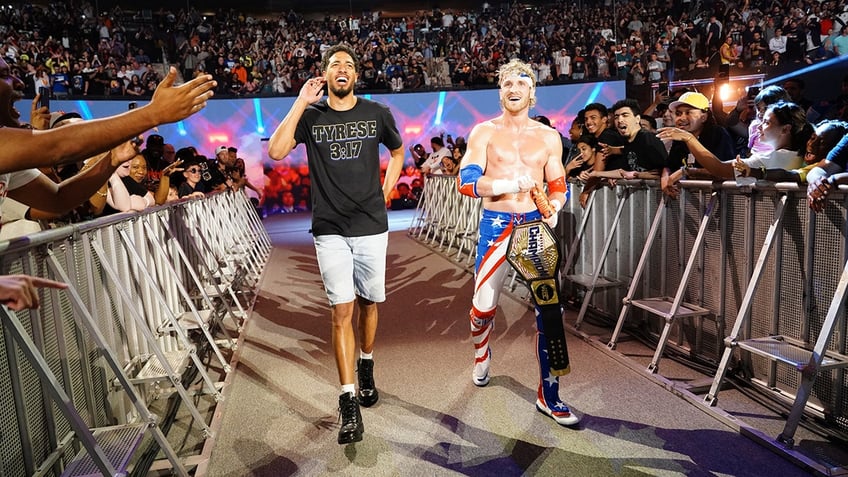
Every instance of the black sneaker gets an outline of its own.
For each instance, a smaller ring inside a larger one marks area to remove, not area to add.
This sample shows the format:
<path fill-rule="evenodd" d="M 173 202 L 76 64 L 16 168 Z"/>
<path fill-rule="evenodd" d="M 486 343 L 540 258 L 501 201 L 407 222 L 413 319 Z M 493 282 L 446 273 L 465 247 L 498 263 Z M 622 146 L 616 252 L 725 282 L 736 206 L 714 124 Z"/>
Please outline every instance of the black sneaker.
<path fill-rule="evenodd" d="M 358 404 L 353 395 L 349 393 L 342 393 L 339 398 L 339 408 L 341 425 L 338 436 L 338 444 L 346 444 L 361 441 L 364 428 Z"/>
<path fill-rule="evenodd" d="M 357 372 L 359 387 L 357 397 L 359 404 L 365 407 L 371 407 L 379 400 L 379 394 L 374 383 L 373 373 L 374 361 L 370 359 L 363 359 L 359 358 L 357 362 Z"/>

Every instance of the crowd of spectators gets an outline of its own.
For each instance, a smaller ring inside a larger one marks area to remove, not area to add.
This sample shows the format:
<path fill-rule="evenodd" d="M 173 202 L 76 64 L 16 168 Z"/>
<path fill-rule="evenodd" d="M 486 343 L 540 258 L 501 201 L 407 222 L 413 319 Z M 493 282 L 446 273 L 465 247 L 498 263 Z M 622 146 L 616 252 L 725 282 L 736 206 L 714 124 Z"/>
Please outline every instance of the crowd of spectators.
<path fill-rule="evenodd" d="M 472 11 L 433 8 L 391 18 L 369 10 L 357 15 L 304 15 L 293 12 L 256 15 L 231 9 L 204 16 L 195 9 L 126 10 L 116 7 L 101 13 L 89 2 L 13 5 L 0 7 L 0 30 L 5 36 L 0 55 L 10 65 L 10 74 L 23 80 L 25 92 L 34 96 L 42 87 L 58 98 L 87 96 L 91 98 L 150 95 L 164 76 L 166 64 L 176 66 L 184 81 L 207 72 L 217 81 L 216 96 L 272 95 L 295 94 L 306 80 L 317 75 L 322 53 L 334 43 L 348 42 L 363 60 L 357 90 L 411 90 L 480 87 L 496 87 L 498 66 L 515 56 L 531 63 L 539 84 L 599 80 L 613 78 L 628 80 L 628 91 L 654 83 L 703 75 L 713 76 L 720 65 L 739 70 L 801 66 L 848 53 L 848 7 L 836 1 L 787 1 L 615 2 L 590 0 L 574 2 L 551 2 L 535 7 L 511 2 L 508 9 L 495 9 L 486 4 Z M 144 152 L 148 178 L 140 181 L 153 194 L 144 201 L 161 203 L 160 178 L 170 178 L 172 197 L 205 192 L 226 183 L 254 189 L 262 197 L 264 213 L 300 212 L 309 208 L 309 179 L 306 165 L 277 164 L 265 170 L 265 183 L 257 187 L 245 180 L 244 161 L 234 153 L 209 159 L 190 147 L 176 151 L 158 135 L 152 135 Z M 412 207 L 420 198 L 425 174 L 455 174 L 465 148 L 462 136 L 469 131 L 455 131 L 456 140 L 445 134 L 432 138 L 429 145 L 415 145 L 409 149 L 414 164 L 405 171 L 392 208 Z M 670 99 L 661 94 L 642 118 L 648 128 L 677 125 Z M 734 124 L 722 122 L 733 134 L 735 152 L 743 152 L 748 133 L 743 124 L 757 115 L 741 102 L 731 116 Z M 846 118 L 845 91 L 824 109 L 811 109 L 800 96 L 791 98 L 819 118 Z M 593 167 L 594 161 L 576 154 L 579 135 L 570 134 L 563 149 L 578 161 L 571 166 L 576 176 Z M 598 139 L 582 141 L 583 147 L 598 148 Z M 127 168 L 123 181 L 140 174 Z M 164 148 L 171 158 L 150 155 Z"/>
<path fill-rule="evenodd" d="M 403 17 L 383 17 L 379 11 L 307 17 L 293 11 L 255 15 L 236 10 L 219 10 L 213 15 L 203 15 L 195 9 L 126 10 L 119 7 L 101 13 L 89 2 L 53 3 L 46 5 L 4 6 L 0 11 L 0 31 L 6 39 L 0 52 L 26 81 L 30 94 L 49 86 L 54 96 L 148 96 L 164 73 L 163 65 L 177 65 L 184 79 L 208 71 L 218 82 L 216 94 L 241 96 L 295 94 L 306 80 L 318 74 L 321 54 L 330 46 L 341 41 L 351 43 L 362 59 L 363 69 L 358 90 L 396 91 L 472 87 L 495 87 L 497 67 L 515 56 L 532 64 L 540 84 L 613 78 L 626 79 L 634 86 L 701 75 L 723 63 L 734 69 L 764 69 L 806 64 L 848 53 L 848 11 L 844 2 L 804 0 L 689 1 L 651 0 L 644 2 L 613 2 L 609 0 L 584 0 L 569 2 L 545 2 L 541 7 L 509 2 L 509 10 L 493 9 L 487 4 L 472 11 L 440 9 L 412 12 Z"/>
<path fill-rule="evenodd" d="M 148 135 L 144 149 L 126 139 L 160 124 L 184 120 L 211 96 L 214 77 L 219 95 L 284 94 L 298 91 L 305 80 L 318 74 L 319 57 L 328 46 L 343 41 L 353 45 L 363 61 L 360 89 L 403 91 L 425 88 L 496 86 L 498 66 L 516 56 L 532 64 L 540 84 L 617 77 L 635 86 L 681 78 L 705 70 L 759 68 L 806 64 L 848 54 L 848 12 L 843 1 L 746 1 L 742 4 L 719 1 L 580 2 L 527 7 L 512 2 L 509 12 L 485 8 L 468 12 L 433 9 L 398 18 L 383 18 L 379 12 L 364 12 L 360 17 L 308 19 L 293 12 L 271 18 L 254 17 L 229 10 L 207 17 L 194 10 L 125 12 L 118 8 L 102 13 L 87 2 L 0 6 L 0 105 L 0 127 L 5 143 L 0 177 L 3 233 L 15 222 L 79 220 L 110 212 L 132 211 L 217 190 L 246 188 L 275 197 L 264 202 L 272 211 L 297 212 L 309 203 L 309 172 L 286 164 L 266 171 L 266 182 L 261 189 L 246 180 L 244 162 L 233 147 L 219 146 L 210 160 L 191 146 L 176 150 L 157 134 Z M 848 75 L 838 97 L 819 108 L 804 99 L 802 79 L 794 78 L 742 97 L 729 115 L 714 95 L 712 101 L 697 91 L 674 91 L 670 97 L 661 96 L 644 112 L 633 99 L 623 99 L 610 106 L 592 102 L 577 116 L 563 140 L 563 161 L 571 179 L 585 182 L 581 205 L 592 189 L 619 179 L 659 178 L 664 193 L 676 198 L 679 178 L 704 176 L 722 179 L 806 182 L 809 208 L 821 212 L 829 192 L 848 181 Z M 149 114 L 130 113 L 79 125 L 83 118 L 35 107 L 30 125 L 21 125 L 14 104 L 25 92 L 33 96 L 46 89 L 54 97 L 151 96 Z M 454 174 L 465 150 L 462 136 L 432 137 L 429 154 L 423 145 L 411 146 L 414 163 L 407 166 L 387 207 L 408 208 L 421 199 L 427 174 Z M 34 287 L 65 285 L 20 275 L 0 277 L 0 301 L 14 310 L 39 306 Z M 173 87 L 177 75 L 165 72 L 164 65 L 179 65 L 186 87 Z M 24 126 L 49 130 L 36 135 L 22 132 Z"/>

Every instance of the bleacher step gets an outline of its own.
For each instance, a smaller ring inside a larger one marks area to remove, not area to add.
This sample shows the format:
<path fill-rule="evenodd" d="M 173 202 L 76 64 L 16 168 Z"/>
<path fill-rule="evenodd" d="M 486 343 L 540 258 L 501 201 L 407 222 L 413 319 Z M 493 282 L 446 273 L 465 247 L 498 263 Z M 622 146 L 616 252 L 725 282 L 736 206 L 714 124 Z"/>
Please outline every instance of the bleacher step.
<path fill-rule="evenodd" d="M 566 279 L 585 288 L 592 287 L 593 275 L 585 274 L 572 274 L 566 276 Z M 622 282 L 617 280 L 613 280 L 602 276 L 599 276 L 595 282 L 594 288 L 604 288 L 621 286 Z"/>
<path fill-rule="evenodd" d="M 761 356 L 767 357 L 789 365 L 800 370 L 807 366 L 812 358 L 813 352 L 793 343 L 788 342 L 781 336 L 772 336 L 739 341 L 735 343 L 739 348 Z M 820 370 L 824 370 L 848 367 L 848 356 L 833 354 L 828 353 L 822 359 Z"/>
<path fill-rule="evenodd" d="M 146 423 L 137 423 L 133 424 L 92 429 L 92 433 L 98 445 L 119 475 L 125 475 L 133 455 L 139 447 L 145 432 L 150 426 Z M 74 458 L 62 474 L 62 477 L 103 477 L 94 460 L 83 448 Z"/>
<path fill-rule="evenodd" d="M 138 374 L 130 380 L 134 383 L 141 383 L 162 381 L 169 377 L 165 369 L 158 356 L 152 354 L 142 367 Z M 182 350 L 168 351 L 164 351 L 165 358 L 170 368 L 174 370 L 175 376 L 179 377 L 186 368 L 190 360 L 190 350 L 184 349 Z"/>
<path fill-rule="evenodd" d="M 710 314 L 710 310 L 690 303 L 682 302 L 673 317 L 671 312 L 673 301 L 673 297 L 655 297 L 650 298 L 635 300 L 631 302 L 633 306 L 643 309 L 655 315 L 660 316 L 666 319 L 673 318 L 686 318 L 698 316 L 702 316 Z"/>

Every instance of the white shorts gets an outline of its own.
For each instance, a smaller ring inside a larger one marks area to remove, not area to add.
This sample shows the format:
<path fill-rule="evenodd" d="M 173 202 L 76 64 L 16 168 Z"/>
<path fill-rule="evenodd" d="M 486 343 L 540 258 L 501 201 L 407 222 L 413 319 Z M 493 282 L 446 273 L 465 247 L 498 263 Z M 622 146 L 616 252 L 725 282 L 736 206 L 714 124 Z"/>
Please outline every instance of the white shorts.
<path fill-rule="evenodd" d="M 388 231 L 381 234 L 357 237 L 345 237 L 338 235 L 315 235 L 314 240 L 320 273 L 330 305 L 352 302 L 358 296 L 373 302 L 385 302 L 385 278 Z"/>

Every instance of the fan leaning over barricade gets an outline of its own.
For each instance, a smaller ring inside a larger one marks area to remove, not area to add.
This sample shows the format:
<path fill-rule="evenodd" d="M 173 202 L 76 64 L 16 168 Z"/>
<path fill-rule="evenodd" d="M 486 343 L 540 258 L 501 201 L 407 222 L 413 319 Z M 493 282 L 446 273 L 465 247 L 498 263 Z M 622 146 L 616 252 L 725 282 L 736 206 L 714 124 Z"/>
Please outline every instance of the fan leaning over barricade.
<path fill-rule="evenodd" d="M 610 126 L 609 112 L 606 106 L 600 103 L 589 103 L 584 109 L 583 117 L 585 130 L 597 139 L 598 143 L 610 146 L 622 146 L 625 140 L 615 129 Z M 627 164 L 624 156 L 610 152 L 611 148 L 606 149 L 607 153 L 602 153 L 600 148 L 593 161 L 587 161 L 593 163 L 592 171 L 616 170 L 626 168 Z M 589 177 L 589 171 L 583 171 L 578 178 L 584 182 L 584 186 L 579 198 L 580 205 L 585 208 L 588 202 L 591 192 L 601 184 L 602 179 L 598 177 Z"/>
<path fill-rule="evenodd" d="M 0 120 L 6 127 L 0 128 L 0 141 L 4 145 L 0 158 L 0 189 L 7 191 L 8 195 L 28 205 L 52 212 L 63 213 L 84 202 L 104 184 L 118 165 L 137 151 L 130 139 L 158 125 L 182 120 L 202 109 L 211 95 L 215 84 L 210 75 L 203 75 L 183 85 L 175 86 L 176 70 L 172 69 L 157 89 L 148 105 L 112 117 L 75 123 L 62 128 L 46 130 L 51 115 L 48 106 L 39 106 L 39 95 L 32 101 L 32 121 L 44 131 L 20 127 L 20 113 L 12 105 L 23 97 L 24 83 L 14 75 L 5 60 L 0 57 Z M 45 286 L 60 287 L 64 285 L 44 279 L 22 276 L 0 277 L 0 303 L 15 309 L 38 307 L 36 288 Z M 111 153 L 86 171 L 60 184 L 55 183 L 33 168 L 75 162 L 112 149 Z"/>
<path fill-rule="evenodd" d="M 612 108 L 614 127 L 625 140 L 623 145 L 615 146 L 599 143 L 603 155 L 622 155 L 626 160 L 626 167 L 611 170 L 593 171 L 588 175 L 592 177 L 612 179 L 658 179 L 663 169 L 667 167 L 668 154 L 662 141 L 653 133 L 641 127 L 640 119 L 641 117 L 640 108 L 637 101 L 632 99 L 624 99 L 614 104 Z"/>
<path fill-rule="evenodd" d="M 458 186 L 462 194 L 483 199 L 483 208 L 475 269 L 475 279 L 470 316 L 471 334 L 475 349 L 472 382 L 479 387 L 489 383 L 492 354 L 489 342 L 499 297 L 508 269 L 505 259 L 512 231 L 523 224 L 534 221 L 538 225 L 543 216 L 530 194 L 546 180 L 551 207 L 549 218 L 544 218 L 544 230 L 536 228 L 537 232 L 549 232 L 546 226 L 556 227 L 558 213 L 568 196 L 562 163 L 562 143 L 557 131 L 529 118 L 528 111 L 536 103 L 534 74 L 529 65 L 513 59 L 499 70 L 499 100 L 504 114 L 475 126 L 468 138 L 467 150 L 460 166 Z M 575 425 L 579 419 L 559 398 L 559 375 L 566 373 L 568 368 L 552 368 L 548 357 L 549 341 L 542 323 L 543 314 L 537 305 L 537 356 L 540 374 L 536 404 L 536 408 L 562 425 Z M 556 314 L 559 321 L 559 336 L 553 336 L 563 344 L 561 310 L 557 304 Z"/>
<path fill-rule="evenodd" d="M 759 127 L 760 139 L 764 144 L 771 147 L 771 151 L 764 153 L 753 153 L 747 158 L 742 159 L 738 155 L 735 161 L 722 161 L 710 151 L 691 133 L 678 128 L 661 128 L 657 135 L 661 139 L 668 139 L 685 142 L 689 149 L 703 169 L 688 169 L 686 173 L 687 177 L 710 177 L 728 180 L 735 178 L 734 170 L 741 170 L 746 167 L 764 170 L 778 168 L 787 170 L 796 169 L 803 165 L 802 150 L 813 133 L 813 128 L 806 120 L 805 112 L 797 104 L 780 101 L 767 107 Z M 741 162 L 737 169 L 733 166 L 735 162 Z"/>
<path fill-rule="evenodd" d="M 806 177 L 808 184 L 808 204 L 814 211 L 819 212 L 823 210 L 827 196 L 834 187 L 843 184 L 848 184 L 848 124 L 844 121 L 826 121 L 817 127 L 816 131 L 819 136 L 823 135 L 821 129 L 826 126 L 828 130 L 843 130 L 843 135 L 835 146 L 828 148 L 823 142 L 817 150 L 826 152 L 826 159 L 808 173 Z M 808 153 L 811 148 L 808 142 Z"/>
<path fill-rule="evenodd" d="M 835 170 L 840 173 L 842 168 L 827 160 L 829 154 L 848 133 L 848 122 L 836 120 L 826 120 L 818 124 L 806 144 L 806 150 L 804 156 L 804 166 L 797 169 L 771 168 L 767 169 L 753 168 L 739 159 L 733 164 L 740 176 L 775 182 L 783 182 L 806 183 L 809 177 L 820 186 L 825 186 L 824 196 L 829 192 L 831 187 L 840 177 L 829 175 L 826 171 Z M 815 193 L 812 198 L 811 205 L 815 210 L 817 205 L 824 205 Z M 816 169 L 820 169 L 815 173 L 811 172 Z"/>

